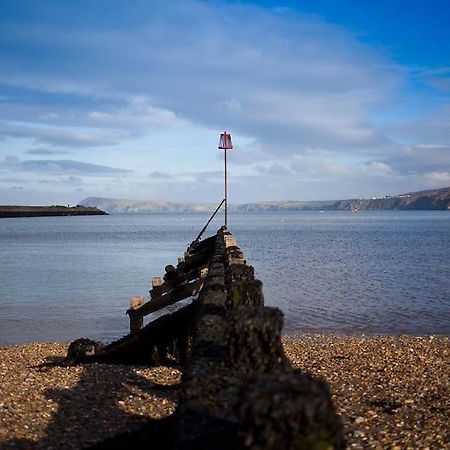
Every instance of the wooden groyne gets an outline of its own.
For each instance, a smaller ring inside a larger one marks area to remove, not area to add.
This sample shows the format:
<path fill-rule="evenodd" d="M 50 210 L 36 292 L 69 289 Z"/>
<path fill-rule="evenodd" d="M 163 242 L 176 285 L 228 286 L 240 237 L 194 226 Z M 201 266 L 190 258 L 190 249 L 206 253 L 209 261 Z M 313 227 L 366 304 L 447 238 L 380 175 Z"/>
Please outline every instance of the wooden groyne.
<path fill-rule="evenodd" d="M 183 371 L 180 400 L 176 413 L 167 419 L 151 421 L 139 430 L 117 436 L 96 446 L 105 449 L 131 448 L 198 449 L 341 449 L 345 447 L 341 421 L 334 408 L 327 384 L 293 368 L 285 356 L 281 340 L 283 317 L 279 309 L 264 306 L 262 283 L 254 277 L 254 268 L 248 265 L 244 255 L 229 231 L 223 227 L 215 235 L 202 241 L 194 241 L 175 267 L 167 266 L 163 279 L 154 279 L 150 300 L 145 303 L 139 300 L 133 302 L 129 310 L 131 329 L 129 335 L 104 347 L 85 339 L 74 341 L 69 349 L 66 363 L 91 362 L 163 364 L 180 364 Z M 143 326 L 143 317 L 149 313 L 191 297 L 190 303 Z"/>
<path fill-rule="evenodd" d="M 59 216 L 74 216 L 97 215 L 107 215 L 107 213 L 95 207 L 79 206 L 72 206 L 74 207 L 57 205 L 51 206 L 22 206 L 0 205 L 0 218 L 34 217 Z"/>

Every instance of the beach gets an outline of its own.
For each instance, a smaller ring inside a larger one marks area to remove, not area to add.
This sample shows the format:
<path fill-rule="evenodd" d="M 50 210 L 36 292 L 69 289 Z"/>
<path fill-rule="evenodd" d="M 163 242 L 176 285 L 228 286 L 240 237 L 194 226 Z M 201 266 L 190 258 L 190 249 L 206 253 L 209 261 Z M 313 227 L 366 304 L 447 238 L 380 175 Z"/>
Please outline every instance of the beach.
<path fill-rule="evenodd" d="M 343 419 L 349 448 L 362 449 L 450 449 L 449 425 L 450 421 L 450 357 L 449 338 L 433 336 L 421 337 L 392 336 L 378 337 L 342 337 L 306 335 L 300 338 L 288 338 L 284 340 L 286 353 L 294 366 L 315 376 L 323 377 L 330 385 L 337 410 Z"/>
<path fill-rule="evenodd" d="M 323 378 L 329 383 L 337 410 L 343 419 L 348 448 L 361 449 L 450 449 L 449 427 L 450 419 L 450 344 L 448 336 L 354 336 L 319 334 L 304 334 L 296 336 L 286 336 L 283 340 L 286 354 L 295 367 L 314 376 Z M 86 447 L 120 432 L 135 429 L 149 419 L 158 419 L 171 415 L 176 409 L 181 372 L 174 367 L 151 367 L 96 364 L 72 367 L 38 366 L 43 363 L 60 360 L 66 355 L 67 343 L 34 343 L 0 348 L 0 370 L 2 385 L 0 396 L 0 448 L 56 448 L 73 449 Z"/>

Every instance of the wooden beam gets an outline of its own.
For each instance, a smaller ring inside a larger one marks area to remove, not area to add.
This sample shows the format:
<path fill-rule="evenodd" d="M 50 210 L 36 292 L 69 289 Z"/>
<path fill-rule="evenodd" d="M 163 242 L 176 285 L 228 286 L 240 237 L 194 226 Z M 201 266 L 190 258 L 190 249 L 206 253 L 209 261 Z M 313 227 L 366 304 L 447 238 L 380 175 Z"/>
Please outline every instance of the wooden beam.
<path fill-rule="evenodd" d="M 197 279 L 196 281 L 176 287 L 171 291 L 160 296 L 154 298 L 145 303 L 140 307 L 128 310 L 127 313 L 130 317 L 130 321 L 134 316 L 145 316 L 151 313 L 182 300 L 194 295 L 202 288 L 204 281 L 203 279 Z"/>
<path fill-rule="evenodd" d="M 204 265 L 199 267 L 186 273 L 178 270 L 178 277 L 173 280 L 169 282 L 164 282 L 155 289 L 155 285 L 149 292 L 150 296 L 153 299 L 171 291 L 182 284 L 188 283 L 199 278 L 205 278 L 208 272 L 208 265 Z"/>
<path fill-rule="evenodd" d="M 185 257 L 185 261 L 178 264 L 178 269 L 184 272 L 188 272 L 201 266 L 208 264 L 210 260 L 214 253 L 214 247 L 208 247 L 198 252 L 197 252 L 189 256 Z"/>
<path fill-rule="evenodd" d="M 214 249 L 216 240 L 217 239 L 217 235 L 213 235 L 213 236 L 207 238 L 201 241 L 197 242 L 194 241 L 188 248 L 188 249 L 187 253 L 191 255 L 201 251 L 206 248 L 210 248 Z"/>

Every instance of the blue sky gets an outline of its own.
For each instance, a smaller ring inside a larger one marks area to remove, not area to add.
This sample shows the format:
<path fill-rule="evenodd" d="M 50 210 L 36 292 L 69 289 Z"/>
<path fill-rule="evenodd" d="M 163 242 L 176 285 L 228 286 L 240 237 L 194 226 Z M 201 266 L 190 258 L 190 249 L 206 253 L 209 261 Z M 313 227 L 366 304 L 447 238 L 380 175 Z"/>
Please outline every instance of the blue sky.
<path fill-rule="evenodd" d="M 73 204 L 88 196 L 215 203 L 222 199 L 222 153 L 217 148 L 220 131 L 231 131 L 235 148 L 229 152 L 230 201 L 234 203 L 268 200 L 315 200 L 387 195 L 450 185 L 450 4 L 449 0 L 360 1 L 266 2 L 93 0 L 74 1 L 46 0 L 0 1 L 0 203 Z"/>

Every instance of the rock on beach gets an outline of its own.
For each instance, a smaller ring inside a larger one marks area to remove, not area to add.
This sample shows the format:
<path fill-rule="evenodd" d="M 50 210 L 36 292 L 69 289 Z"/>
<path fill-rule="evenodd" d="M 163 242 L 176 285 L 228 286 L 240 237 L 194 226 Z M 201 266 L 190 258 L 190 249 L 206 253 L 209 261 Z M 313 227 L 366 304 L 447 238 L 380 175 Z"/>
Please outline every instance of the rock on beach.
<path fill-rule="evenodd" d="M 450 343 L 448 337 L 432 336 L 417 337 L 397 336 L 339 336 L 316 334 L 303 334 L 299 336 L 285 336 L 283 342 L 286 354 L 294 366 L 317 377 L 322 377 L 329 383 L 337 409 L 343 418 L 348 449 L 450 449 Z M 75 449 L 87 447 L 119 432 L 135 429 L 149 419 L 158 419 L 172 415 L 177 404 L 181 371 L 170 367 L 153 367 L 94 364 L 71 367 L 35 367 L 46 362 L 61 359 L 66 355 L 68 344 L 34 344 L 0 347 L 0 448 L 49 449 L 54 448 Z"/>

